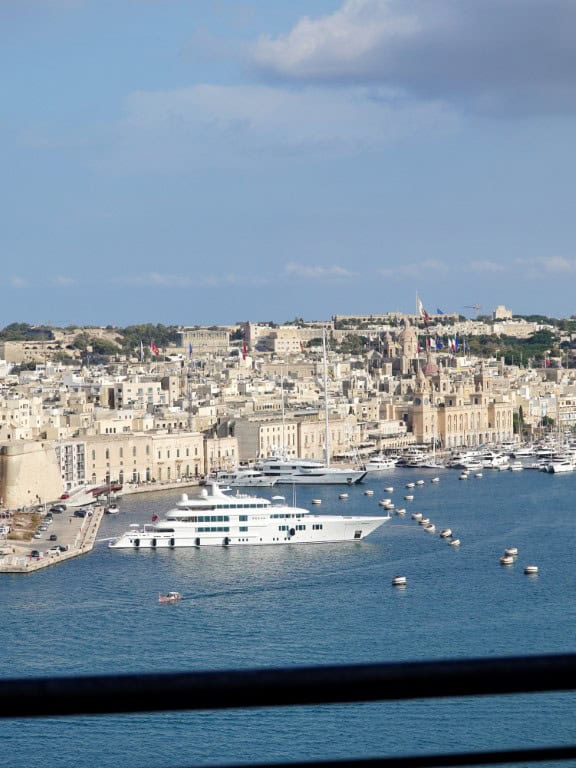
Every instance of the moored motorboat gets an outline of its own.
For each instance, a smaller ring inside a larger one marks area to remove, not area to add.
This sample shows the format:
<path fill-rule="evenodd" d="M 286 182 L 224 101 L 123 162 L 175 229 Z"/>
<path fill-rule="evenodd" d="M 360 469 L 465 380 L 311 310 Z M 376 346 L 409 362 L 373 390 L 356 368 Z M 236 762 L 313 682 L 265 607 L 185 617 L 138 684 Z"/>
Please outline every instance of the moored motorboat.
<path fill-rule="evenodd" d="M 111 515 L 118 514 L 119 510 L 119 508 L 116 504 L 112 503 L 105 508 L 105 513 Z"/>
<path fill-rule="evenodd" d="M 452 530 L 449 528 L 448 528 L 441 529 L 439 536 L 443 538 L 448 538 L 452 536 Z"/>
<path fill-rule="evenodd" d="M 509 555 L 503 555 L 500 559 L 500 564 L 503 565 L 512 565 L 514 562 L 514 557 Z"/>
<path fill-rule="evenodd" d="M 392 580 L 392 585 L 397 586 L 406 586 L 407 582 L 407 580 L 405 576 L 395 576 Z"/>

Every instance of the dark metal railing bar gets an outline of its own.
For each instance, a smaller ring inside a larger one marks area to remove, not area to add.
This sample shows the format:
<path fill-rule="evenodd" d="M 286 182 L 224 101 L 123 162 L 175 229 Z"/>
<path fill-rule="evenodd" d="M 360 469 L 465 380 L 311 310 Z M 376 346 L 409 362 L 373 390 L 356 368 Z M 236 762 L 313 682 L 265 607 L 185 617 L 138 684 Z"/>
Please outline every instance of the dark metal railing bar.
<path fill-rule="evenodd" d="M 438 754 L 431 755 L 419 754 L 411 756 L 337 760 L 330 760 L 310 762 L 268 763 L 252 763 L 248 768 L 443 768 L 453 768 L 460 766 L 503 765 L 501 764 L 558 762 L 576 759 L 576 747 L 539 747 L 541 748 Z M 203 768 L 247 768 L 246 764 L 229 765 L 203 766 Z"/>
<path fill-rule="evenodd" d="M 576 690 L 576 654 L 470 659 L 357 665 L 180 673 L 138 674 L 111 676 L 67 677 L 0 680 L 0 718 L 20 718 L 171 711 L 311 705 L 452 697 L 463 697 Z"/>

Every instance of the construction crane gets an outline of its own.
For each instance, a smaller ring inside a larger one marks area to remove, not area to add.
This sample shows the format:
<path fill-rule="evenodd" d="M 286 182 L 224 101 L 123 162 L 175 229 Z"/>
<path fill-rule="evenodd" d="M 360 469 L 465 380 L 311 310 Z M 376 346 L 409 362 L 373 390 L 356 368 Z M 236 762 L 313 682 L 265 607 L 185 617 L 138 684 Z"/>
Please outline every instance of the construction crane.
<path fill-rule="evenodd" d="M 478 304 L 473 304 L 475 305 L 464 305 L 464 308 L 470 308 L 475 310 L 476 314 L 478 314 L 482 308 L 482 306 Z"/>

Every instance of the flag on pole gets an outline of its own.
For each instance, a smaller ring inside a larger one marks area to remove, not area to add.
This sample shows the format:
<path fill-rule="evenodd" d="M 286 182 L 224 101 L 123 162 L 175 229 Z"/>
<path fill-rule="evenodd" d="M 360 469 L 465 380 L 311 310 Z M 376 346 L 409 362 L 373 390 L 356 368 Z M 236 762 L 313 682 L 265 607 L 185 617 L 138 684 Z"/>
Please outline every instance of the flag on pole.
<path fill-rule="evenodd" d="M 430 318 L 428 313 L 426 309 L 425 309 L 419 296 L 417 296 L 417 301 L 418 313 L 420 317 L 424 320 L 426 327 L 428 327 L 429 320 Z"/>
<path fill-rule="evenodd" d="M 435 343 L 435 347 L 437 351 L 442 349 L 443 347 L 441 339 L 437 336 L 436 335 Z"/>
<path fill-rule="evenodd" d="M 140 355 L 141 363 L 144 359 L 144 351 L 143 342 L 141 339 L 140 344 Z"/>
<path fill-rule="evenodd" d="M 189 357 L 192 358 L 193 354 L 193 347 L 192 343 L 189 343 Z"/>
<path fill-rule="evenodd" d="M 247 355 L 248 350 L 246 342 L 244 341 L 242 345 L 242 359 L 245 360 Z"/>
<path fill-rule="evenodd" d="M 159 349 L 153 340 L 150 343 L 150 350 L 152 355 L 157 356 L 161 353 Z"/>

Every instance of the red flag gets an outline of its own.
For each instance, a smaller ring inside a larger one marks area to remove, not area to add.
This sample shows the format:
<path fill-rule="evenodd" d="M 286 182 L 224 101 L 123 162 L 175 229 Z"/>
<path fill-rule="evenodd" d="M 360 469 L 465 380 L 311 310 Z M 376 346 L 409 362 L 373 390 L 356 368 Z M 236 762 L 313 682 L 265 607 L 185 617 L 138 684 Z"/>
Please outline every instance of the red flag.
<path fill-rule="evenodd" d="M 154 522 L 158 521 L 159 518 L 157 514 L 153 514 L 152 519 L 153 524 Z"/>
<path fill-rule="evenodd" d="M 243 360 L 245 360 L 247 355 L 248 350 L 247 347 L 246 342 L 243 342 L 242 349 L 242 356 Z"/>
<path fill-rule="evenodd" d="M 154 341 L 150 341 L 150 350 L 153 355 L 157 356 L 161 353 Z"/>

